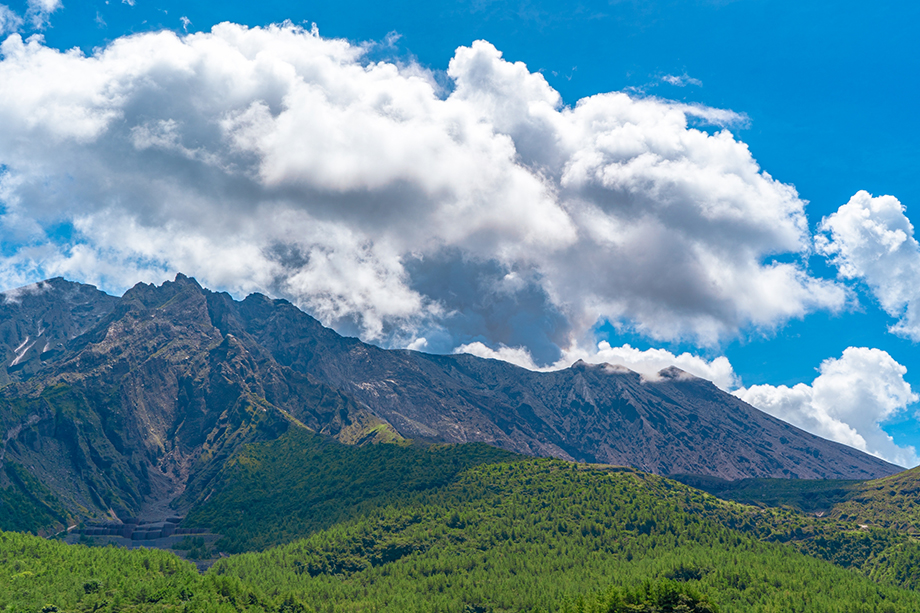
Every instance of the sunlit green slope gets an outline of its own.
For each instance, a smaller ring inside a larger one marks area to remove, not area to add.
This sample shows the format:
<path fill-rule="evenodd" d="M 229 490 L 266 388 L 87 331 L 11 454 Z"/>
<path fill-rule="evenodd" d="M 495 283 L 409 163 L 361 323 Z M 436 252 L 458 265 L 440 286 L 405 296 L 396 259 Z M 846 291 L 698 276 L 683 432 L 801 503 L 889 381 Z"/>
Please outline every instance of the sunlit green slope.
<path fill-rule="evenodd" d="M 920 469 L 914 468 L 886 478 L 864 481 L 749 479 L 732 482 L 708 477 L 678 476 L 682 482 L 701 488 L 724 499 L 766 506 L 788 506 L 809 513 L 809 517 L 792 515 L 770 539 L 794 543 L 802 551 L 860 571 L 875 580 L 913 589 L 920 589 L 920 494 Z"/>
<path fill-rule="evenodd" d="M 143 549 L 133 550 L 71 546 L 25 534 L 0 532 L 0 611 L 36 613 L 40 612 L 153 613 L 182 612 L 233 613 L 241 611 L 256 613 L 306 610 L 297 600 L 277 589 L 273 597 L 268 597 L 254 585 L 245 586 L 232 576 L 199 575 L 194 566 L 167 552 Z"/>
<path fill-rule="evenodd" d="M 445 488 L 420 495 L 410 504 L 396 504 L 282 547 L 221 560 L 209 572 L 241 579 L 245 585 L 264 587 L 270 594 L 295 593 L 320 611 L 484 611 L 577 610 L 576 600 L 618 586 L 632 587 L 645 581 L 674 580 L 701 592 L 724 611 L 920 611 L 920 594 L 877 584 L 855 572 L 800 553 L 795 547 L 756 539 L 778 518 L 773 512 L 725 502 L 666 479 L 629 470 L 590 467 L 551 460 L 530 460 L 479 466 L 463 473 Z"/>
<path fill-rule="evenodd" d="M 898 524 L 864 528 L 843 512 L 822 520 L 789 508 L 756 507 L 719 499 L 675 481 L 629 469 L 522 457 L 482 445 L 434 446 L 399 444 L 354 447 L 297 428 L 276 440 L 242 447 L 229 461 L 187 519 L 226 535 L 220 549 L 261 549 L 276 543 L 287 543 L 264 551 L 225 557 L 203 576 L 187 563 L 166 552 L 73 547 L 20 534 L 0 533 L 0 611 L 292 611 L 493 613 L 527 611 L 570 613 L 675 612 L 911 612 L 920 610 L 920 593 L 902 588 L 918 586 L 920 552 L 911 535 Z M 867 508 L 891 517 L 909 512 L 910 485 L 893 479 L 885 489 L 870 490 Z M 769 495 L 788 496 L 790 491 L 781 483 Z"/>
<path fill-rule="evenodd" d="M 920 468 L 914 468 L 889 477 L 856 483 L 847 499 L 834 506 L 830 514 L 832 517 L 859 522 L 863 524 L 893 528 L 913 534 L 920 535 Z"/>
<path fill-rule="evenodd" d="M 459 472 L 480 464 L 515 460 L 523 457 L 483 444 L 417 446 L 413 445 L 381 444 L 360 447 L 342 444 L 330 438 L 301 429 L 292 429 L 278 439 L 264 443 L 247 445 L 228 461 L 215 481 L 214 487 L 199 497 L 204 501 L 192 509 L 185 526 L 206 526 L 225 537 L 217 545 L 226 552 L 252 551 L 292 541 L 379 507 L 409 499 L 421 493 L 447 485 Z"/>

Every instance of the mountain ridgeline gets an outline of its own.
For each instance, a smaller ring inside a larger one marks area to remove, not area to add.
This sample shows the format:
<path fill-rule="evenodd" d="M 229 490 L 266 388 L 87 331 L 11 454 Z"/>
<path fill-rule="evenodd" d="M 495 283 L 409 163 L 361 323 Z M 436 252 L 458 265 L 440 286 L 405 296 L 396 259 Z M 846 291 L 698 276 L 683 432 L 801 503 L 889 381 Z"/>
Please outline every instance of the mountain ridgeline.
<path fill-rule="evenodd" d="M 467 355 L 441 356 L 401 350 L 385 350 L 335 333 L 288 302 L 254 294 L 241 301 L 202 288 L 196 281 L 182 275 L 160 286 L 139 284 L 117 299 L 90 286 L 54 279 L 4 294 L 0 302 L 0 417 L 0 529 L 35 529 L 63 525 L 77 518 L 113 519 L 171 513 L 165 505 L 179 501 L 187 507 L 206 496 L 229 459 L 247 444 L 276 440 L 291 429 L 311 430 L 350 444 L 379 442 L 484 443 L 512 452 L 586 462 L 623 465 L 658 474 L 694 474 L 730 479 L 762 477 L 869 479 L 895 474 L 900 468 L 853 449 L 816 437 L 763 413 L 701 379 L 670 367 L 651 380 L 618 366 L 578 363 L 562 371 L 541 373 Z"/>

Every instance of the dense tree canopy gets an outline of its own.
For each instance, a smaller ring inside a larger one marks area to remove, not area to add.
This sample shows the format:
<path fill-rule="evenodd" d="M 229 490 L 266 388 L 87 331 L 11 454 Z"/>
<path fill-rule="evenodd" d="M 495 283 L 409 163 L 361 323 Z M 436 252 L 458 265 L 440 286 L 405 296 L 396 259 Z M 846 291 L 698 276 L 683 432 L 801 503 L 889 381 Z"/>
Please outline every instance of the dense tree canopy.
<path fill-rule="evenodd" d="M 0 611 L 200 611 L 492 613 L 519 612 L 588 613 L 911 612 L 920 610 L 920 594 L 910 590 L 920 584 L 920 545 L 896 525 L 862 528 L 837 512 L 822 520 L 792 507 L 753 506 L 719 498 L 672 480 L 630 469 L 525 458 L 482 445 L 436 446 L 406 445 L 346 446 L 303 430 L 293 430 L 276 441 L 245 446 L 225 466 L 209 492 L 188 517 L 187 524 L 209 526 L 224 536 L 216 549 L 249 552 L 223 557 L 204 575 L 171 552 L 75 546 L 18 533 L 0 533 Z M 764 490 L 769 497 L 803 501 L 807 488 L 830 493 L 830 485 L 777 483 Z M 208 548 L 190 539 L 188 545 L 196 550 Z"/>

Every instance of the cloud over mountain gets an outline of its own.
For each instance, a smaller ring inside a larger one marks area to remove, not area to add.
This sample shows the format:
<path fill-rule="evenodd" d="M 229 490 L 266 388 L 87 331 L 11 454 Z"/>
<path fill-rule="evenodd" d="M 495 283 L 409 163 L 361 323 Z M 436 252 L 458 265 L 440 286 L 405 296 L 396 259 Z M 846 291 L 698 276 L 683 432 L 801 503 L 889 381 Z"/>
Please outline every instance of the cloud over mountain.
<path fill-rule="evenodd" d="M 756 385 L 738 390 L 733 393 L 749 404 L 814 434 L 846 444 L 903 466 L 916 466 L 920 461 L 913 446 L 899 447 L 879 424 L 895 416 L 920 399 L 904 379 L 906 368 L 893 359 L 887 352 L 877 349 L 850 347 L 845 350 L 840 358 L 830 358 L 821 363 L 819 376 L 809 385 L 801 383 L 791 387 L 786 386 Z"/>
<path fill-rule="evenodd" d="M 252 28 L 222 23 L 208 33 L 181 36 L 165 31 L 120 38 L 89 57 L 12 35 L 0 46 L 0 239 L 9 246 L 0 262 L 0 284 L 10 287 L 55 273 L 117 289 L 141 279 L 159 281 L 179 269 L 213 286 L 239 293 L 260 290 L 290 298 L 329 324 L 372 340 L 444 351 L 475 342 L 527 348 L 540 364 L 551 363 L 586 339 L 599 319 L 626 326 L 657 339 L 686 338 L 709 345 L 749 327 L 769 329 L 818 309 L 839 309 L 847 300 L 842 285 L 810 276 L 794 258 L 813 249 L 802 202 L 793 187 L 772 179 L 727 129 L 701 130 L 737 119 L 731 112 L 618 93 L 598 94 L 567 107 L 541 75 L 510 61 L 484 40 L 458 49 L 447 70 L 453 89 L 445 92 L 424 67 L 367 61 L 365 47 L 288 25 Z"/>
<path fill-rule="evenodd" d="M 661 370 L 675 366 L 693 375 L 710 381 L 724 391 L 730 391 L 739 386 L 740 381 L 728 359 L 723 355 L 710 360 L 688 353 L 675 354 L 667 350 L 655 348 L 644 350 L 635 349 L 628 344 L 614 348 L 607 341 L 603 341 L 590 350 L 578 349 L 565 351 L 559 361 L 552 365 L 541 368 L 524 348 L 501 346 L 495 351 L 479 341 L 456 348 L 455 353 L 466 353 L 480 357 L 503 360 L 531 370 L 558 370 L 566 368 L 579 359 L 592 364 L 608 364 L 626 367 L 641 374 L 647 379 L 655 380 Z"/>

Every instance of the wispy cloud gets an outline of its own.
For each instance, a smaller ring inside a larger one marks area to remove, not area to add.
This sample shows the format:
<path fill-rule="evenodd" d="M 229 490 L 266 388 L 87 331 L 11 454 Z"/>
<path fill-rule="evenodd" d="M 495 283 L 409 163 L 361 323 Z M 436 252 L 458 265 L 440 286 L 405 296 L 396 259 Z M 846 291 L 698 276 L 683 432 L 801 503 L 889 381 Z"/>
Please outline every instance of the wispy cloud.
<path fill-rule="evenodd" d="M 688 117 L 698 120 L 704 124 L 729 128 L 737 128 L 741 129 L 749 127 L 750 123 L 750 118 L 744 113 L 740 113 L 727 109 L 720 109 L 698 104 L 686 104 L 674 103 L 674 106 L 681 109 Z"/>
<path fill-rule="evenodd" d="M 0 5 L 0 36 L 17 31 L 23 26 L 23 19 L 6 5 Z"/>
<path fill-rule="evenodd" d="M 685 73 L 681 75 L 666 75 L 661 77 L 660 80 L 665 83 L 674 86 L 681 87 L 685 87 L 689 85 L 700 87 L 704 84 L 698 79 L 691 77 Z"/>
<path fill-rule="evenodd" d="M 43 29 L 47 26 L 51 14 L 63 7 L 61 0 L 28 0 L 26 17 L 35 29 Z"/>

